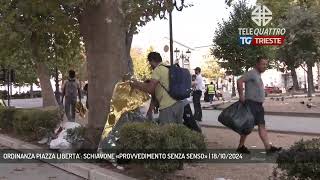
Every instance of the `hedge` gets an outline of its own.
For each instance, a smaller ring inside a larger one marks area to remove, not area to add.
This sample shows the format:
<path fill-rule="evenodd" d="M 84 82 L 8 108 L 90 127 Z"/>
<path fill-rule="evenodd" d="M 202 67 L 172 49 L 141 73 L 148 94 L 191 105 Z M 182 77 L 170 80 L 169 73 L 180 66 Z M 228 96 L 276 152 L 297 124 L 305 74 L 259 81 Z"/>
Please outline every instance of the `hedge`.
<path fill-rule="evenodd" d="M 57 125 L 61 122 L 63 115 L 59 108 L 53 107 L 47 107 L 49 108 L 35 109 L 25 109 L 3 108 L 0 109 L 0 128 L 7 132 L 13 132 L 19 136 L 26 138 L 31 141 L 40 139 L 49 132 L 53 132 Z"/>
<path fill-rule="evenodd" d="M 313 139 L 305 141 L 303 140 L 297 142 L 287 150 L 280 153 L 277 160 L 278 167 L 274 170 L 273 175 L 268 179 L 275 179 L 273 180 L 281 179 L 285 180 L 294 179 L 300 180 L 311 179 L 320 179 L 320 139 Z"/>
<path fill-rule="evenodd" d="M 169 124 L 161 126 L 157 124 L 149 123 L 129 123 L 120 128 L 120 136 L 116 146 L 119 152 L 125 152 L 144 152 L 171 152 L 175 151 L 182 152 L 206 152 L 206 146 L 205 139 L 203 135 L 197 132 L 193 131 L 189 129 L 183 125 L 173 124 Z M 160 161 L 144 162 L 145 167 L 150 169 L 159 171 L 164 173 L 171 172 L 180 168 L 184 161 L 174 161 Z"/>

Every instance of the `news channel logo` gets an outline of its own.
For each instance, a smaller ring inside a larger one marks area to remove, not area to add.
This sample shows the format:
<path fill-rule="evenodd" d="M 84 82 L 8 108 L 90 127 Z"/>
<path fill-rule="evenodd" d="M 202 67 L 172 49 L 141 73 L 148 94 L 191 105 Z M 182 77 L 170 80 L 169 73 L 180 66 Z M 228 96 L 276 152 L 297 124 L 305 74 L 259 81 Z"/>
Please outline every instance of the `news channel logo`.
<path fill-rule="evenodd" d="M 272 12 L 267 6 L 263 5 L 257 5 L 253 11 L 252 10 L 251 19 L 259 26 L 266 26 L 272 19 Z"/>
<path fill-rule="evenodd" d="M 263 5 L 257 5 L 254 9 L 251 14 L 251 18 L 253 22 L 259 26 L 258 28 L 239 28 L 239 42 L 240 46 L 250 45 L 257 46 L 279 46 L 284 44 L 286 29 L 284 28 L 273 28 L 263 27 L 269 24 L 272 19 L 272 12 L 267 6 Z"/>
<path fill-rule="evenodd" d="M 253 37 L 251 36 L 239 36 L 239 44 L 242 46 L 247 45 L 251 45 L 252 43 Z"/>

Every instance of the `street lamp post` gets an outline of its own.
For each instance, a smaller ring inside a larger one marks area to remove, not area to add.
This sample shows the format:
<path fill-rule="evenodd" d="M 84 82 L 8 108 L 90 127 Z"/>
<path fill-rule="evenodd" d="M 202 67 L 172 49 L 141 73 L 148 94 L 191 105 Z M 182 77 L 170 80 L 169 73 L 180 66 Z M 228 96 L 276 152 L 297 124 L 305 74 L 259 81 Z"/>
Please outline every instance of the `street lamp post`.
<path fill-rule="evenodd" d="M 173 30 L 172 25 L 172 10 L 170 10 L 169 13 L 169 25 L 170 41 L 170 65 L 173 65 L 173 32 L 172 28 Z"/>
<path fill-rule="evenodd" d="M 182 50 L 180 55 L 180 50 L 176 48 L 174 52 L 176 53 L 176 63 L 180 64 L 179 63 L 180 59 L 181 61 L 182 68 L 185 68 L 186 63 L 187 64 L 189 65 L 191 52 L 189 49 L 185 52 L 187 53 L 185 55 L 183 51 Z"/>
<path fill-rule="evenodd" d="M 173 35 L 172 18 L 172 12 L 174 8 L 179 11 L 183 11 L 182 10 L 184 6 L 184 0 L 181 0 L 181 6 L 179 6 L 177 5 L 177 1 L 175 0 L 169 0 L 167 1 L 172 1 L 173 4 L 172 5 L 170 9 L 169 10 L 169 24 L 170 40 L 170 64 L 173 65 Z"/>

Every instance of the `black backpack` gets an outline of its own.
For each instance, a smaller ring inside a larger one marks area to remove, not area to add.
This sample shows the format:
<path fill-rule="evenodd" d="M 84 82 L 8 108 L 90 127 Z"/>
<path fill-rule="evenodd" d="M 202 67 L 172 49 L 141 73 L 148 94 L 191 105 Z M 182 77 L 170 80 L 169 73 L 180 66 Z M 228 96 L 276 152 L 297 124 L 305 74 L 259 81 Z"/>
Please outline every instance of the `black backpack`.
<path fill-rule="evenodd" d="M 175 64 L 171 66 L 164 66 L 168 68 L 169 68 L 169 90 L 168 90 L 161 84 L 160 84 L 168 93 L 173 99 L 178 100 L 183 100 L 190 97 L 190 95 L 192 91 L 191 84 L 191 75 L 188 69 L 182 68 L 177 64 Z"/>

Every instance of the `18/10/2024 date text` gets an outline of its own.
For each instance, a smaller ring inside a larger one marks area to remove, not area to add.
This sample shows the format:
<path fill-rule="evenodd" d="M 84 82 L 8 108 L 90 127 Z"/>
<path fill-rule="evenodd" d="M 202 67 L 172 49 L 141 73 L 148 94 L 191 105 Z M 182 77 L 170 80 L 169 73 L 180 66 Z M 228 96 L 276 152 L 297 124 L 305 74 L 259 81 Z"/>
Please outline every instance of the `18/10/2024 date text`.
<path fill-rule="evenodd" d="M 243 158 L 242 154 L 236 153 L 209 153 L 208 155 L 208 159 L 215 160 L 239 160 L 243 159 Z"/>

